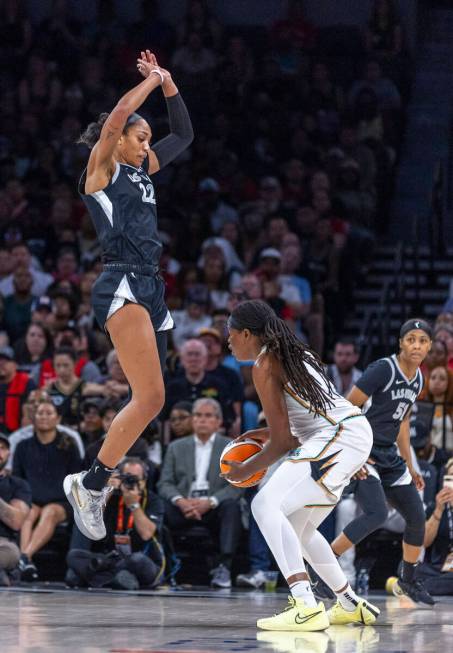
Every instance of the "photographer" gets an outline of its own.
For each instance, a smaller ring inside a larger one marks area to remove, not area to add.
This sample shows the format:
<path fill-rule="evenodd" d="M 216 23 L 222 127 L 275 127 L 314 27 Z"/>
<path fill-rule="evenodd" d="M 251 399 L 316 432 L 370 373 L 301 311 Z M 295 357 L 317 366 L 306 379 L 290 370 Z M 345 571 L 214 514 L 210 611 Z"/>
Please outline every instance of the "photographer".
<path fill-rule="evenodd" d="M 427 590 L 438 595 L 453 595 L 453 458 L 450 458 L 445 466 L 445 473 L 443 477 L 442 486 L 435 499 L 435 507 L 426 523 L 424 545 L 427 550 L 426 561 L 416 567 L 416 576 L 422 579 Z"/>
<path fill-rule="evenodd" d="M 31 490 L 26 481 L 11 475 L 6 470 L 10 450 L 8 438 L 4 433 L 0 432 L 0 587 L 10 585 L 8 572 L 15 568 L 19 561 L 20 553 L 17 543 L 19 531 L 29 512 L 31 504 Z"/>
<path fill-rule="evenodd" d="M 147 466 L 140 458 L 128 457 L 120 464 L 118 473 L 112 476 L 111 484 L 114 488 L 104 512 L 104 517 L 107 533 L 106 537 L 98 542 L 85 541 L 91 546 L 91 550 L 72 549 L 67 556 L 67 563 L 71 572 L 67 580 L 73 585 L 133 590 L 157 585 L 164 571 L 165 561 L 161 546 L 158 539 L 163 519 L 164 509 L 162 500 L 147 488 Z"/>

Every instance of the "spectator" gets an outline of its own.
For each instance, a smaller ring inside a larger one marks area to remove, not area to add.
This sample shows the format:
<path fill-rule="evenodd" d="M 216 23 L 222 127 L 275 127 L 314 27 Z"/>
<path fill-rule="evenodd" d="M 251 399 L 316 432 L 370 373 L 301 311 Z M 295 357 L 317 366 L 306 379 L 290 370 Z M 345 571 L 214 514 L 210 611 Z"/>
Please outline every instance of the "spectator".
<path fill-rule="evenodd" d="M 453 369 L 453 326 L 451 326 L 447 323 L 441 323 L 436 325 L 434 335 L 434 340 L 440 340 L 446 345 L 448 358 L 448 369 Z"/>
<path fill-rule="evenodd" d="M 31 323 L 41 323 L 51 331 L 52 331 L 53 327 L 53 322 L 52 301 L 49 296 L 44 295 L 37 298 L 32 305 L 31 312 Z"/>
<path fill-rule="evenodd" d="M 8 473 L 6 468 L 10 453 L 10 447 L 8 437 L 0 431 L 0 587 L 10 586 L 10 580 L 8 572 L 13 570 L 19 562 L 20 556 L 20 551 L 17 545 L 19 532 L 29 512 L 31 504 L 31 493 L 30 488 L 24 480 Z"/>
<path fill-rule="evenodd" d="M 40 323 L 32 323 L 28 327 L 26 334 L 24 339 L 16 343 L 15 349 L 16 353 L 16 359 L 21 371 L 27 372 L 37 387 L 42 387 L 55 378 L 55 374 L 52 363 L 52 356 L 53 344 L 51 335 L 48 329 Z"/>
<path fill-rule="evenodd" d="M 432 368 L 429 374 L 427 393 L 425 399 L 434 404 L 434 413 L 432 417 L 430 436 L 431 445 L 432 443 L 437 449 L 445 449 L 450 456 L 453 452 L 453 425 L 452 421 L 453 411 L 453 388 L 449 386 L 449 374 L 445 365 Z"/>
<path fill-rule="evenodd" d="M 78 327 L 74 320 L 70 320 L 67 324 L 59 329 L 56 333 L 54 339 L 54 343 L 56 348 L 67 347 L 72 349 L 76 352 L 77 358 L 75 370 L 77 376 L 86 381 L 92 383 L 98 383 L 102 380 L 102 375 L 98 366 L 94 361 L 90 360 L 90 344 L 86 329 L 82 327 Z"/>
<path fill-rule="evenodd" d="M 401 53 L 403 44 L 402 29 L 393 0 L 375 0 L 371 17 L 368 23 L 366 33 L 366 46 L 367 50 L 376 54 L 387 58 L 397 56 Z"/>
<path fill-rule="evenodd" d="M 256 406 L 243 405 L 244 401 L 243 389 L 240 376 L 233 370 L 223 364 L 223 358 L 222 341 L 220 333 L 212 327 L 200 329 L 198 336 L 201 341 L 205 344 L 208 355 L 206 366 L 206 370 L 214 377 L 218 377 L 226 387 L 227 396 L 231 398 L 232 406 L 234 413 L 234 421 L 230 431 L 230 435 L 239 435 L 241 431 L 241 419 L 242 411 L 247 412 L 252 411 L 252 416 L 248 418 L 255 422 L 258 412 Z"/>
<path fill-rule="evenodd" d="M 93 397 L 84 399 L 81 408 L 81 420 L 79 424 L 79 432 L 86 446 L 89 445 L 99 440 L 104 434 L 101 411 L 101 400 Z"/>
<path fill-rule="evenodd" d="M 349 101 L 352 107 L 355 103 L 361 90 L 372 90 L 376 95 L 379 104 L 379 108 L 383 110 L 400 110 L 402 102 L 401 96 L 394 82 L 388 78 L 384 77 L 381 64 L 376 60 L 370 60 L 366 66 L 365 74 L 363 79 L 355 82 L 352 87 L 349 94 Z"/>
<path fill-rule="evenodd" d="M 13 349 L 8 346 L 0 349 L 0 423 L 10 433 L 18 429 L 20 425 L 23 404 L 31 391 L 36 387 L 34 383 L 27 373 L 18 371 Z"/>
<path fill-rule="evenodd" d="M 56 378 L 47 385 L 45 389 L 56 408 L 63 424 L 76 427 L 79 424 L 81 415 L 81 406 L 86 388 L 86 383 L 82 379 L 78 378 L 75 372 L 76 362 L 76 355 L 73 349 L 67 348 L 61 348 L 54 351 L 53 362 L 53 366 L 55 370 Z"/>
<path fill-rule="evenodd" d="M 341 338 L 335 344 L 333 357 L 334 362 L 328 366 L 327 370 L 328 376 L 339 394 L 346 397 L 350 391 L 362 374 L 362 371 L 355 367 L 359 357 L 357 345 L 354 341 L 348 338 Z"/>
<path fill-rule="evenodd" d="M 236 417 L 232 406 L 233 398 L 228 392 L 228 387 L 223 380 L 211 372 L 207 371 L 208 352 L 204 343 L 195 339 L 190 339 L 185 342 L 180 350 L 180 360 L 183 371 L 167 382 L 166 387 L 166 401 L 162 416 L 166 419 L 175 403 L 179 401 L 194 401 L 199 398 L 204 397 L 216 398 L 221 405 L 225 415 L 225 427 L 230 428 Z"/>
<path fill-rule="evenodd" d="M 12 343 L 14 343 L 20 338 L 24 336 L 31 319 L 31 310 L 34 298 L 31 293 L 32 283 L 32 277 L 28 268 L 22 266 L 16 268 L 13 277 L 13 282 L 14 292 L 4 299 L 4 312 L 3 323 Z"/>
<path fill-rule="evenodd" d="M 185 303 L 186 309 L 174 311 L 173 315 L 175 323 L 175 327 L 172 334 L 174 344 L 176 348 L 180 349 L 183 344 L 187 339 L 195 337 L 201 328 L 210 326 L 211 318 L 207 313 L 209 308 L 209 291 L 204 285 L 196 284 L 187 290 Z"/>
<path fill-rule="evenodd" d="M 193 433 L 192 412 L 192 403 L 188 401 L 182 401 L 175 403 L 170 412 L 169 420 L 170 428 L 170 438 L 171 440 L 187 436 Z"/>
<path fill-rule="evenodd" d="M 34 437 L 21 441 L 16 448 L 13 464 L 13 474 L 27 481 L 31 487 L 32 497 L 32 508 L 21 529 L 21 556 L 19 566 L 23 580 L 38 580 L 38 571 L 31 558 L 52 538 L 58 525 L 71 520 L 72 512 L 63 490 L 63 480 L 67 474 L 79 472 L 81 468 L 81 461 L 77 448 L 72 440 L 58 431 L 57 426 L 60 419 L 55 406 L 49 399 L 42 399 L 37 407 L 34 418 Z"/>
<path fill-rule="evenodd" d="M 206 178 L 200 181 L 198 188 L 200 194 L 199 199 L 199 211 L 208 218 L 211 230 L 215 234 L 219 234 L 224 224 L 230 221 L 238 222 L 238 213 L 233 207 L 222 200 L 220 196 L 220 185 L 214 178 Z"/>
<path fill-rule="evenodd" d="M 188 35 L 184 45 L 176 50 L 172 58 L 172 66 L 175 70 L 175 77 L 178 77 L 184 87 L 194 88 L 198 85 L 203 85 L 205 88 L 211 80 L 211 76 L 216 65 L 216 58 L 214 52 L 209 48 L 205 47 L 199 33 L 193 32 Z"/>
<path fill-rule="evenodd" d="M 159 541 L 163 522 L 164 510 L 162 499 L 147 487 L 147 466 L 140 458 L 126 457 L 119 466 L 118 473 L 112 476 L 111 484 L 115 489 L 107 504 L 104 514 L 107 535 L 102 541 L 91 544 L 89 540 L 90 550 L 72 548 L 67 555 L 68 568 L 72 572 L 69 584 L 87 587 L 111 587 L 115 589 L 135 590 L 139 588 L 150 588 L 156 586 L 162 578 L 165 566 L 165 560 L 162 547 Z"/>
<path fill-rule="evenodd" d="M 113 349 L 109 351 L 106 357 L 107 375 L 98 383 L 90 383 L 85 386 L 85 394 L 104 397 L 111 401 L 116 401 L 125 400 L 129 394 L 129 384 L 120 364 L 116 351 Z"/>
<path fill-rule="evenodd" d="M 34 421 L 35 413 L 40 401 L 48 399 L 47 393 L 42 389 L 35 389 L 30 392 L 26 401 L 23 405 L 21 427 L 9 435 L 10 455 L 8 462 L 8 469 L 11 471 L 15 452 L 17 444 L 23 440 L 33 437 L 34 433 Z M 78 432 L 68 427 L 58 423 L 56 428 L 59 432 L 73 440 L 81 458 L 85 455 L 85 449 L 81 438 Z"/>
<path fill-rule="evenodd" d="M 416 566 L 416 576 L 422 580 L 427 591 L 440 595 L 453 595 L 453 558 L 452 554 L 453 546 L 453 534 L 452 529 L 453 517 L 452 513 L 453 499 L 453 483 L 444 476 L 453 475 L 453 459 L 450 459 L 445 465 L 443 485 L 436 496 L 434 508 L 428 518 L 426 525 L 424 545 L 428 551 L 428 560 Z"/>
<path fill-rule="evenodd" d="M 11 247 L 11 253 L 14 263 L 14 270 L 19 267 L 25 267 L 30 271 L 32 278 L 31 294 L 36 297 L 40 297 L 41 295 L 45 295 L 48 286 L 53 282 L 53 278 L 50 274 L 44 273 L 33 267 L 32 257 L 28 245 L 21 243 L 17 243 Z M 14 293 L 13 278 L 13 272 L 0 281 L 0 293 L 5 297 Z"/>
<path fill-rule="evenodd" d="M 165 520 L 171 531 L 180 531 L 185 532 L 200 523 L 219 536 L 219 557 L 217 566 L 211 570 L 211 586 L 226 588 L 231 587 L 231 566 L 238 546 L 241 527 L 239 501 L 242 491 L 232 487 L 229 483 L 220 477 L 218 472 L 220 455 L 229 440 L 218 433 L 222 423 L 222 412 L 219 403 L 212 399 L 199 399 L 193 405 L 193 424 L 194 434 L 171 442 L 166 452 L 158 487 L 159 494 L 165 501 Z"/>
<path fill-rule="evenodd" d="M 90 468 L 102 446 L 103 441 L 105 438 L 112 422 L 121 407 L 121 403 L 114 400 L 106 400 L 99 408 L 99 412 L 101 419 L 101 435 L 87 446 L 86 453 L 84 459 L 84 468 Z M 146 463 L 148 459 L 149 448 L 146 439 L 141 435 L 127 452 L 127 456 L 139 458 Z M 85 400 L 89 405 L 89 400 Z"/>
<path fill-rule="evenodd" d="M 444 341 L 437 338 L 434 338 L 431 349 L 425 359 L 422 366 L 425 376 L 425 382 L 429 376 L 429 372 L 436 367 L 442 366 L 447 368 L 448 364 L 448 353 L 447 346 Z M 426 388 L 426 382 L 424 388 Z"/>

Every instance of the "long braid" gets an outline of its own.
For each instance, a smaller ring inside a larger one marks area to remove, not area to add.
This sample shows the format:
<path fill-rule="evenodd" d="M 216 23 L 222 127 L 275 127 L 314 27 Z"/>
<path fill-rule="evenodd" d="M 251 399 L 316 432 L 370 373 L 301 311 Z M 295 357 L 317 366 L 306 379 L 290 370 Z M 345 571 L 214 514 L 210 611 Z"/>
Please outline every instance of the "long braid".
<path fill-rule="evenodd" d="M 274 354 L 282 365 L 286 377 L 296 393 L 306 400 L 314 412 L 324 412 L 333 405 L 332 398 L 332 385 L 327 377 L 322 363 L 318 355 L 303 344 L 291 331 L 283 320 L 278 317 L 270 306 L 264 302 L 256 300 L 242 302 L 235 308 L 230 319 L 231 327 L 241 329 L 247 328 L 255 335 L 259 335 L 267 351 Z M 307 366 L 308 364 L 325 382 L 328 389 L 327 392 L 310 372 Z"/>

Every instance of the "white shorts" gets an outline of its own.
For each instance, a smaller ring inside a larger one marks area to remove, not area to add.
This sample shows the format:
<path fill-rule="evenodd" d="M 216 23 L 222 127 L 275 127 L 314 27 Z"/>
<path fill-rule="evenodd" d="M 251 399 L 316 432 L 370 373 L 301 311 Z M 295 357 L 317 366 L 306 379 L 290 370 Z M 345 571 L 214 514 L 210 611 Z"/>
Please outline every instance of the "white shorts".
<path fill-rule="evenodd" d="M 373 436 L 371 426 L 364 415 L 357 415 L 342 420 L 338 425 L 326 426 L 316 435 L 311 437 L 289 454 L 287 460 L 293 464 L 304 463 L 309 463 L 311 468 L 311 476 L 322 489 L 330 503 L 335 503 L 339 500 L 344 489 L 349 483 L 351 478 L 366 462 L 369 456 L 373 441 Z"/>

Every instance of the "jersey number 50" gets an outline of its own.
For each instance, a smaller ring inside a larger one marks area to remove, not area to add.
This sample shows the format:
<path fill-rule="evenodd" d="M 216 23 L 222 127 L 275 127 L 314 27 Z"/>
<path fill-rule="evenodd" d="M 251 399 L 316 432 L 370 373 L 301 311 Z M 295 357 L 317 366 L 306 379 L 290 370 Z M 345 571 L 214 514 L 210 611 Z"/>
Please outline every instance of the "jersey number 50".
<path fill-rule="evenodd" d="M 392 414 L 392 418 L 396 420 L 403 421 L 409 407 L 409 404 L 408 404 L 404 402 L 400 402 L 397 407 L 393 415 Z"/>
<path fill-rule="evenodd" d="M 139 187 L 142 191 L 142 201 L 147 203 L 156 204 L 156 201 L 154 195 L 154 189 L 152 184 L 147 184 L 146 187 L 143 183 L 139 183 Z"/>

